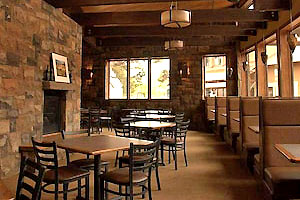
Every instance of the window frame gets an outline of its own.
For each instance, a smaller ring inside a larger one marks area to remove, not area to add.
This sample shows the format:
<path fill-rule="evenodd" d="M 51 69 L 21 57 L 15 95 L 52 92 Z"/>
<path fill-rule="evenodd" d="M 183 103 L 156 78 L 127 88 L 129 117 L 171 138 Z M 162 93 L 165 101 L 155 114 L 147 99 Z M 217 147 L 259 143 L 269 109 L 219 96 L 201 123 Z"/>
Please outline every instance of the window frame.
<path fill-rule="evenodd" d="M 105 65 L 104 70 L 105 68 L 104 77 L 104 86 L 105 100 L 108 101 L 112 100 L 113 101 L 162 101 L 160 100 L 168 101 L 172 99 L 172 95 L 171 82 L 171 70 L 172 62 L 170 57 L 130 57 L 128 58 L 109 58 L 105 59 Z M 169 94 L 169 98 L 158 98 L 152 99 L 151 96 L 151 86 L 152 88 L 151 79 L 151 60 L 154 59 L 169 59 L 169 90 L 170 90 Z M 148 97 L 144 99 L 131 99 L 130 96 L 130 61 L 132 60 L 147 60 L 148 62 Z M 106 79 L 110 77 L 108 72 L 108 74 L 107 75 L 107 70 L 109 71 L 110 68 L 109 63 L 111 61 L 125 61 L 126 59 L 127 67 L 127 97 L 123 99 L 121 99 L 109 98 L 110 88 L 109 89 L 110 79 L 108 80 Z"/>
<path fill-rule="evenodd" d="M 226 93 L 225 97 L 227 94 L 227 63 L 228 59 L 226 54 L 208 54 L 210 55 L 206 55 L 202 56 L 203 61 L 202 64 L 203 65 L 202 70 L 202 94 L 203 98 L 206 98 L 207 97 L 206 92 L 206 77 L 205 66 L 210 63 L 210 60 L 207 64 L 207 59 L 204 58 L 212 57 L 216 57 L 215 58 L 220 57 L 222 57 L 220 56 L 225 57 L 225 66 L 226 64 L 225 69 L 226 78 L 225 81 L 226 85 L 225 89 Z M 224 87 L 219 87 L 215 89 L 220 89 Z M 222 82 L 224 81 L 219 81 Z"/>
<path fill-rule="evenodd" d="M 250 68 L 249 64 L 249 60 L 248 56 L 250 53 L 254 53 L 255 55 L 255 77 L 256 81 L 255 79 L 256 86 L 255 84 L 256 90 L 255 95 L 253 97 L 257 97 L 258 95 L 258 78 L 257 61 L 257 51 L 256 47 L 255 47 L 248 49 L 245 53 L 246 60 L 248 64 L 247 65 L 246 83 L 247 91 L 247 96 L 251 97 L 253 96 L 250 96 L 249 83 Z"/>

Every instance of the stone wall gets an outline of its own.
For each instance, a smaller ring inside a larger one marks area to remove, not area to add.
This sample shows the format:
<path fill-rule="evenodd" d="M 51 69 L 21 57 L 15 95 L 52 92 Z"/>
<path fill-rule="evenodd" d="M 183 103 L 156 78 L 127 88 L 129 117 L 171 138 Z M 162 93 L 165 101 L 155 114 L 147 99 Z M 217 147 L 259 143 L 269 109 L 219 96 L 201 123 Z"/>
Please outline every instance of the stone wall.
<path fill-rule="evenodd" d="M 54 52 L 68 57 L 69 69 L 72 73 L 73 77 L 73 84 L 76 86 L 74 91 L 68 91 L 66 97 L 67 101 L 66 106 L 66 128 L 70 130 L 79 128 L 80 120 L 80 98 L 81 76 L 80 70 L 81 64 L 82 32 L 82 28 L 59 10 L 56 9 L 41 0 L 0 0 L 0 179 L 15 174 L 18 170 L 18 166 L 20 159 L 18 152 L 19 145 L 28 144 L 33 136 L 41 137 L 42 134 L 44 93 L 42 87 L 43 72 L 50 63 L 50 53 Z"/>
<path fill-rule="evenodd" d="M 94 75 L 92 80 L 88 75 L 82 77 L 82 107 L 99 107 L 110 108 L 114 107 L 133 108 L 160 108 L 171 109 L 176 112 L 185 112 L 186 116 L 192 120 L 191 128 L 195 130 L 205 130 L 206 126 L 204 114 L 204 102 L 202 96 L 202 73 L 202 56 L 206 54 L 217 53 L 225 53 L 227 57 L 228 66 L 235 68 L 233 75 L 228 81 L 227 95 L 237 95 L 237 85 L 236 58 L 235 47 L 186 47 L 182 50 L 173 52 L 164 51 L 162 47 L 147 47 L 141 48 L 127 47 L 93 48 L 89 45 L 84 43 L 83 48 L 83 70 L 88 69 L 92 69 Z M 130 57 L 134 58 L 145 57 L 150 57 L 153 56 L 169 56 L 171 60 L 170 85 L 171 85 L 171 100 L 105 100 L 105 89 L 104 85 L 105 81 L 105 60 L 111 58 L 125 58 Z M 178 71 L 178 62 L 183 62 L 181 61 L 187 62 L 190 67 L 191 75 L 187 78 L 181 78 Z"/>

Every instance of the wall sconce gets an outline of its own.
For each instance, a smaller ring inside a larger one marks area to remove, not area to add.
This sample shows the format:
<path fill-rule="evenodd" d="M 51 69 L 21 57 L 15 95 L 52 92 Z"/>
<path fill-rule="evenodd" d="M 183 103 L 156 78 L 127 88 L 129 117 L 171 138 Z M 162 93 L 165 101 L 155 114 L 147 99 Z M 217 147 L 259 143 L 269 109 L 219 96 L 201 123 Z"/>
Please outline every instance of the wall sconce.
<path fill-rule="evenodd" d="M 244 63 L 243 61 L 243 65 L 242 68 L 243 66 L 243 71 L 246 71 L 247 70 L 248 62 L 246 60 Z"/>
<path fill-rule="evenodd" d="M 234 71 L 232 67 L 228 68 L 227 69 L 227 75 L 230 80 L 233 74 L 233 70 Z"/>
<path fill-rule="evenodd" d="M 5 10 L 5 20 L 9 22 L 11 21 L 11 8 L 10 10 L 9 6 L 5 5 L 4 7 L 4 5 L 0 5 L 0 8 Z"/>
<path fill-rule="evenodd" d="M 263 65 L 267 65 L 268 56 L 266 52 L 264 51 L 265 52 L 261 52 L 261 56 L 262 62 L 265 64 Z"/>
<path fill-rule="evenodd" d="M 179 62 L 178 65 L 179 76 L 182 78 L 188 78 L 186 77 L 190 76 L 190 67 L 187 62 Z"/>

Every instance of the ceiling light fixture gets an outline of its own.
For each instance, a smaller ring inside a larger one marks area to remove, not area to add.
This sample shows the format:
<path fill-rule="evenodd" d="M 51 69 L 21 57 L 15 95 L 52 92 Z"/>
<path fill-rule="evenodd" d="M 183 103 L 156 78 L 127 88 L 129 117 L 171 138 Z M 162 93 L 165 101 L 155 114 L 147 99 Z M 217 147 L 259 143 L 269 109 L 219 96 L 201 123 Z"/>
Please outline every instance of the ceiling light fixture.
<path fill-rule="evenodd" d="M 175 50 L 182 49 L 184 45 L 183 41 L 181 40 L 168 40 L 170 41 L 165 41 L 165 50 Z"/>
<path fill-rule="evenodd" d="M 161 13 L 161 25 L 165 26 L 163 27 L 176 28 L 181 28 L 189 26 L 191 23 L 191 11 L 186 10 L 182 10 L 178 9 L 177 5 L 177 1 L 175 4 L 172 1 L 170 8 L 170 10 L 165 11 Z"/>

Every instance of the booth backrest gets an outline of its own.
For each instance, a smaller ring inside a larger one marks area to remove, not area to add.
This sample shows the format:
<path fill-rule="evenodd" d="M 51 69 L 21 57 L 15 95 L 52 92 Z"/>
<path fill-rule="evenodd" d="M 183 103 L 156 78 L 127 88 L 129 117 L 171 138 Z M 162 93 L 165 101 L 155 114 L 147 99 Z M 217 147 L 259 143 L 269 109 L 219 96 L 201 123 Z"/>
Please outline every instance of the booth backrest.
<path fill-rule="evenodd" d="M 211 113 L 211 110 L 215 110 L 215 97 L 206 97 L 206 107 L 207 119 L 210 120 L 215 120 L 215 115 L 212 111 Z"/>
<path fill-rule="evenodd" d="M 226 125 L 226 117 L 222 116 L 222 114 L 226 114 L 226 97 L 216 97 L 216 110 L 217 118 L 218 118 L 216 122 L 217 126 L 220 125 Z"/>
<path fill-rule="evenodd" d="M 240 106 L 241 106 L 240 120 L 241 126 L 241 138 L 242 145 L 246 143 L 253 144 L 259 144 L 259 135 L 255 133 L 248 128 L 250 126 L 259 126 L 259 98 L 257 97 L 242 97 Z"/>
<path fill-rule="evenodd" d="M 228 97 L 227 100 L 227 110 L 228 108 L 227 116 L 228 114 L 227 119 L 229 121 L 227 121 L 229 132 L 234 133 L 239 133 L 240 131 L 240 123 L 234 120 L 234 118 L 239 118 L 240 116 L 240 98 L 238 97 Z"/>
<path fill-rule="evenodd" d="M 261 109 L 260 118 L 260 135 L 261 139 L 260 152 L 262 160 L 263 169 L 266 167 L 274 167 L 295 166 L 299 167 L 300 164 L 293 164 L 286 159 L 279 151 L 275 149 L 274 144 L 300 144 L 300 99 L 290 99 L 284 98 L 286 99 L 260 99 L 260 111 Z"/>

